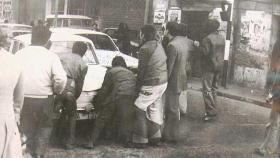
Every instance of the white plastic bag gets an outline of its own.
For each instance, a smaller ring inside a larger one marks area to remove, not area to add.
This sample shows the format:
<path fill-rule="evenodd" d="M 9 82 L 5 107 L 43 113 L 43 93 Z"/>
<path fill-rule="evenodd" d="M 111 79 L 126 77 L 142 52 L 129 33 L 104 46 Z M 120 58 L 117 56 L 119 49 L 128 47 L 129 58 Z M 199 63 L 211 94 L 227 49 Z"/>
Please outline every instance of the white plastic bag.
<path fill-rule="evenodd" d="M 180 111 L 182 114 L 186 114 L 187 112 L 187 90 L 186 90 L 182 92 L 181 93 L 179 97 L 179 105 Z"/>

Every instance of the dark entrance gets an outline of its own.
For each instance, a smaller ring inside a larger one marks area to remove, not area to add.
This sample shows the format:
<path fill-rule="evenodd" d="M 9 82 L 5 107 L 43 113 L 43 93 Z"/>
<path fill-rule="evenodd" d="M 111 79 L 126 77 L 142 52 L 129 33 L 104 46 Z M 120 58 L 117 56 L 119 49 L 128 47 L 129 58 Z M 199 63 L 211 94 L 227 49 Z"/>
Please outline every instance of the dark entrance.
<path fill-rule="evenodd" d="M 204 24 L 205 22 L 208 18 L 209 12 L 207 11 L 182 11 L 182 23 L 183 23 L 187 24 L 188 28 L 188 37 L 193 40 L 195 40 L 201 42 L 204 36 L 203 29 Z M 191 60 L 192 74 L 194 77 L 201 77 L 201 69 L 200 65 L 201 61 L 200 62 L 201 57 L 198 52 L 194 52 L 191 56 Z"/>

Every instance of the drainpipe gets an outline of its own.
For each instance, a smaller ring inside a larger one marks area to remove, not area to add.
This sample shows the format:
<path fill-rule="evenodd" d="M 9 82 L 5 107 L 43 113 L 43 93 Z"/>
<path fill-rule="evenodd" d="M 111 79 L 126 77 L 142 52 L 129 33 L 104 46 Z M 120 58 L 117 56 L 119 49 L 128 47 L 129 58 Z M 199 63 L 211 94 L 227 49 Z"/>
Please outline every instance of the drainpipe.
<path fill-rule="evenodd" d="M 146 0 L 145 11 L 144 24 L 148 24 L 149 15 L 150 1 L 151 0 Z"/>
<path fill-rule="evenodd" d="M 65 0 L 64 9 L 64 15 L 68 14 L 68 11 L 67 13 L 68 9 L 68 0 Z"/>
<path fill-rule="evenodd" d="M 58 10 L 59 0 L 55 0 L 55 14 L 54 23 L 54 27 L 57 27 L 57 22 L 58 14 Z"/>
<path fill-rule="evenodd" d="M 2 0 L 2 8 L 1 17 L 3 20 L 4 16 L 4 0 Z"/>
<path fill-rule="evenodd" d="M 228 5 L 228 9 L 230 9 L 230 15 L 229 15 L 230 17 L 227 22 L 227 31 L 226 38 L 224 58 L 223 77 L 222 81 L 222 85 L 225 89 L 226 88 L 227 82 L 228 66 L 230 48 L 230 44 L 231 32 L 232 24 L 233 12 L 234 0 L 228 0 L 229 4 Z"/>

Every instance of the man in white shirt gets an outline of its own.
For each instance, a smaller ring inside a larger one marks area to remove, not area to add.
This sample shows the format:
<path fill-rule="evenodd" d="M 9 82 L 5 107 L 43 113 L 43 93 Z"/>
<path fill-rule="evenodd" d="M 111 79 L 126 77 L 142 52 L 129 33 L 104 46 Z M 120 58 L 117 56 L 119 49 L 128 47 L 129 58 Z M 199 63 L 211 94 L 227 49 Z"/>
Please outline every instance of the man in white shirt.
<path fill-rule="evenodd" d="M 24 90 L 24 96 L 25 94 L 24 102 L 21 114 L 21 128 L 24 133 L 27 137 L 27 151 L 35 158 L 42 158 L 46 152 L 47 147 L 52 128 L 52 123 L 54 94 L 59 94 L 63 91 L 66 84 L 67 77 L 59 58 L 57 55 L 43 47 L 48 39 L 43 37 L 41 37 L 45 40 L 33 40 L 31 45 L 17 52 L 17 57 L 21 60 L 25 75 Z"/>

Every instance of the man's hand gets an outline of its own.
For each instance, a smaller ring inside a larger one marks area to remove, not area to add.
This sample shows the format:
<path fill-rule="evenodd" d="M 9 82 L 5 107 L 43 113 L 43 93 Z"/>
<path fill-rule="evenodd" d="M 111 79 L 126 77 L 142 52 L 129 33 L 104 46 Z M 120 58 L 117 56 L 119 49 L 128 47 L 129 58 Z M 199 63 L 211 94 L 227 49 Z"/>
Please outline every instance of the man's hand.
<path fill-rule="evenodd" d="M 20 125 L 20 114 L 19 113 L 15 113 L 15 120 L 18 126 Z"/>
<path fill-rule="evenodd" d="M 90 110 L 92 110 L 94 106 L 91 104 L 89 104 L 85 106 L 86 113 L 87 111 L 88 113 L 92 111 Z"/>
<path fill-rule="evenodd" d="M 195 47 L 199 47 L 200 45 L 199 41 L 194 41 L 193 44 Z"/>

